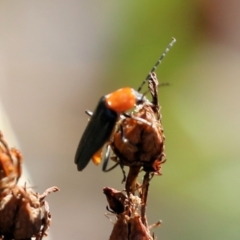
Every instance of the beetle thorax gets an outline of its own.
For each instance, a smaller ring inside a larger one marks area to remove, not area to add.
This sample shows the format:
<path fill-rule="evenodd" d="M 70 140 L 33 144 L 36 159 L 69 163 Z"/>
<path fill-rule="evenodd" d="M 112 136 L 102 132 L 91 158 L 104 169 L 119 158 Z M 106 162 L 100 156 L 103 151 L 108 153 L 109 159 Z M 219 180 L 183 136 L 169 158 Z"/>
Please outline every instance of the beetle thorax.
<path fill-rule="evenodd" d="M 134 89 L 130 88 L 122 88 L 110 94 L 106 95 L 106 103 L 109 108 L 118 113 L 122 113 L 134 107 L 136 103 L 136 95 Z"/>

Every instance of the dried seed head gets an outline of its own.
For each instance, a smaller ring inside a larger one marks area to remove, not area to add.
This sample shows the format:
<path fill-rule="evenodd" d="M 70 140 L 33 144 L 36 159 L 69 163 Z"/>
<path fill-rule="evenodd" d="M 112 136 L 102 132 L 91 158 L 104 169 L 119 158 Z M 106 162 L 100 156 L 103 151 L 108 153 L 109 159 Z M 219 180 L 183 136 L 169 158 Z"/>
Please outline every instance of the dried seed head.
<path fill-rule="evenodd" d="M 161 122 L 160 108 L 158 102 L 158 80 L 156 74 L 152 71 L 148 78 L 148 84 L 149 90 L 152 96 L 152 102 L 146 102 L 143 104 L 136 107 L 130 116 L 120 119 L 117 130 L 113 135 L 111 146 L 116 156 L 118 161 L 122 166 L 139 167 L 143 167 L 143 170 L 158 173 L 159 168 L 157 168 L 155 161 L 162 161 L 164 156 L 164 142 L 165 138 Z"/>
<path fill-rule="evenodd" d="M 21 166 L 22 162 L 22 157 L 20 153 L 17 149 L 10 149 L 4 139 L 0 131 L 0 239 L 11 239 L 18 240 L 35 238 L 36 240 L 40 240 L 45 236 L 51 221 L 51 216 L 48 204 L 45 200 L 46 197 L 49 193 L 59 191 L 58 187 L 52 187 L 48 189 L 41 195 L 33 191 L 32 189 L 25 186 L 18 186 L 17 183 L 21 175 L 22 170 Z"/>

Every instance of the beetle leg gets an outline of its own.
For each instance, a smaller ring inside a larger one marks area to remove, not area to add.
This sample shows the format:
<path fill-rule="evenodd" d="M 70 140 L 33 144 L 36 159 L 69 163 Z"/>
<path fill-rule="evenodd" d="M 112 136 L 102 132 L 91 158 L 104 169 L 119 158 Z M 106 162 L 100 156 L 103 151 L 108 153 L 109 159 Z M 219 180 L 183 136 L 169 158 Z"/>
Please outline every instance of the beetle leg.
<path fill-rule="evenodd" d="M 152 124 L 148 121 L 140 117 L 134 116 L 131 115 L 127 113 L 123 113 L 123 115 L 127 118 L 131 118 L 135 120 L 143 123 L 151 127 L 152 127 Z"/>
<path fill-rule="evenodd" d="M 111 147 L 112 146 L 108 145 L 107 146 L 106 154 L 105 155 L 103 164 L 102 169 L 103 172 L 108 172 L 112 170 L 119 165 L 120 165 L 123 175 L 122 183 L 124 183 L 126 180 L 126 174 L 124 170 L 124 166 L 119 163 L 121 162 L 117 161 L 113 166 L 108 169 L 107 168 L 108 162 L 110 158 L 110 155 Z"/>
<path fill-rule="evenodd" d="M 127 113 L 122 113 L 123 116 L 127 118 L 131 118 L 132 117 L 131 114 Z"/>
<path fill-rule="evenodd" d="M 133 144 L 132 145 L 126 137 L 125 138 L 124 130 L 122 124 L 120 124 L 119 128 L 120 126 L 121 138 L 124 143 L 130 143 L 132 146 Z"/>
<path fill-rule="evenodd" d="M 102 169 L 103 172 L 108 172 L 112 170 L 119 165 L 119 162 L 118 162 L 108 169 L 107 168 L 108 162 L 110 158 L 111 147 L 112 146 L 108 145 L 107 146 L 106 154 L 105 155 L 103 164 Z"/>
<path fill-rule="evenodd" d="M 85 110 L 85 113 L 89 116 L 91 117 L 93 114 L 94 113 L 88 110 Z"/>
<path fill-rule="evenodd" d="M 144 119 L 139 117 L 133 116 L 132 115 L 132 119 L 136 119 L 135 120 L 143 123 L 151 127 L 152 127 L 152 123 L 151 123 Z"/>
<path fill-rule="evenodd" d="M 121 138 L 124 143 L 128 143 L 134 147 L 137 148 L 137 146 L 133 143 L 132 143 L 126 138 L 124 133 L 124 129 L 122 125 L 123 124 L 120 124 L 119 129 L 120 129 L 121 137 Z"/>

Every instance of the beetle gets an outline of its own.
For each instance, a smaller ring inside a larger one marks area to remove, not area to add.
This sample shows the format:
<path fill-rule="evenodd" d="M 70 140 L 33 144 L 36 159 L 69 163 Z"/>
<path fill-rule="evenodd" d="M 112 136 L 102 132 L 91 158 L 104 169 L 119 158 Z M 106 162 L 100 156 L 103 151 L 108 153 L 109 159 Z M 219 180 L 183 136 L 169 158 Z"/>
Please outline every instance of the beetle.
<path fill-rule="evenodd" d="M 92 115 L 79 143 L 75 157 L 75 162 L 79 171 L 83 170 L 86 166 L 92 157 L 93 163 L 98 164 L 101 160 L 101 153 L 103 145 L 108 141 L 121 114 L 132 108 L 136 105 L 142 103 L 147 100 L 144 95 L 131 88 L 125 87 L 118 90 L 105 96 L 101 97 L 95 110 Z"/>
<path fill-rule="evenodd" d="M 159 64 L 160 64 L 166 53 L 175 42 L 177 40 L 173 39 L 145 79 L 140 86 L 137 91 L 132 88 L 128 87 L 119 89 L 107 95 L 101 97 L 93 113 L 87 112 L 91 117 L 79 143 L 77 149 L 75 156 L 75 163 L 77 166 L 78 171 L 82 171 L 87 165 L 91 159 L 96 165 L 100 163 L 101 159 L 101 155 L 104 144 L 108 142 L 111 136 L 114 131 L 116 125 L 119 120 L 121 115 L 129 116 L 125 113 L 130 110 L 136 106 L 147 102 L 149 106 L 151 103 L 145 96 L 145 94 L 141 94 L 140 92 L 143 86 L 148 80 L 151 75 L 155 70 Z"/>

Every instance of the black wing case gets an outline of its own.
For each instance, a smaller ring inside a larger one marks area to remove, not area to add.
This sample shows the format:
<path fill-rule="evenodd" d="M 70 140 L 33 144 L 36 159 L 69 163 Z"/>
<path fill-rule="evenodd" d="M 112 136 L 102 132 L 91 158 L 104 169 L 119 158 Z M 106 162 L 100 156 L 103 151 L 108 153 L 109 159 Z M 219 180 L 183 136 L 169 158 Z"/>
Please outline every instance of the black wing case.
<path fill-rule="evenodd" d="M 108 141 L 118 119 L 118 114 L 112 110 L 107 107 L 105 103 L 105 97 L 102 97 L 99 102 L 80 140 L 76 153 L 75 158 L 75 162 L 79 171 L 83 170 L 89 162 L 94 154 Z"/>

